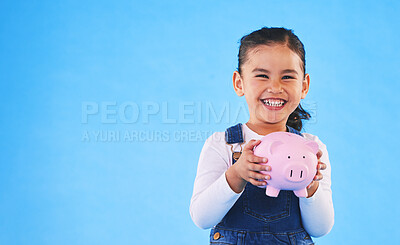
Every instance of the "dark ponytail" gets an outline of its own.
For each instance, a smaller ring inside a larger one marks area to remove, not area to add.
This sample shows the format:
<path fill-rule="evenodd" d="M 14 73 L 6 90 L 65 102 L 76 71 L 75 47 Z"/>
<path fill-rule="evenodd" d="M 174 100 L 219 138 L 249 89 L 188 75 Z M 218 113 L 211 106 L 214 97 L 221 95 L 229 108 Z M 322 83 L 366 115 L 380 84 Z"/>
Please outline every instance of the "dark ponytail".
<path fill-rule="evenodd" d="M 265 27 L 253 32 L 241 38 L 239 51 L 238 58 L 238 72 L 242 75 L 242 68 L 243 64 L 247 61 L 247 54 L 250 49 L 254 48 L 259 45 L 284 44 L 286 45 L 294 52 L 299 56 L 302 62 L 301 67 L 305 76 L 306 72 L 305 67 L 306 63 L 305 58 L 305 51 L 303 43 L 299 39 L 293 32 L 292 30 L 283 28 L 269 28 Z M 286 124 L 287 125 L 299 131 L 301 131 L 303 125 L 302 120 L 307 120 L 312 117 L 308 112 L 304 110 L 300 104 L 290 115 Z"/>
<path fill-rule="evenodd" d="M 286 124 L 287 125 L 299 131 L 301 131 L 303 125 L 302 120 L 307 120 L 311 118 L 311 115 L 306 111 L 302 108 L 301 104 L 299 104 L 297 108 L 291 113 Z"/>

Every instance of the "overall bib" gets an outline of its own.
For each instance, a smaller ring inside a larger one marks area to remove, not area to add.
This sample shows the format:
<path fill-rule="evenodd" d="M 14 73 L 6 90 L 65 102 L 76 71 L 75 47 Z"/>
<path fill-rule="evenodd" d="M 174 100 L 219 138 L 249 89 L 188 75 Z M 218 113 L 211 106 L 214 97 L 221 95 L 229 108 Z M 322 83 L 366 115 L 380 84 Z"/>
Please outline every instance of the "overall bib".
<path fill-rule="evenodd" d="M 211 229 L 210 238 L 210 244 L 236 244 L 240 245 L 247 244 L 255 245 L 264 244 L 296 244 L 301 245 L 314 244 L 311 238 L 302 226 L 299 203 L 299 198 L 291 191 L 287 191 L 281 190 L 278 197 L 272 197 L 266 196 L 264 188 L 260 188 L 248 183 L 245 188 L 243 193 L 221 221 L 215 227 Z M 227 144 L 244 143 L 241 123 L 227 129 L 225 135 Z M 232 158 L 234 164 L 241 154 L 232 152 Z M 297 130 L 287 126 L 289 132 L 301 135 Z"/>

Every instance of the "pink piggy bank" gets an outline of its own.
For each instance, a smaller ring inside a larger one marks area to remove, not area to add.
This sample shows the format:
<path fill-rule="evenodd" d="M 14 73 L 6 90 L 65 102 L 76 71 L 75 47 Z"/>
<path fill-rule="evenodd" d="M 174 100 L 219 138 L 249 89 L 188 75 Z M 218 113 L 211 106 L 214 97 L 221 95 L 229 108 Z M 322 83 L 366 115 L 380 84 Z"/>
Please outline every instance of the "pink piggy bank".
<path fill-rule="evenodd" d="M 271 172 L 260 171 L 264 174 L 269 174 L 271 178 L 266 186 L 266 195 L 276 198 L 281 190 L 292 190 L 297 197 L 307 197 L 307 191 L 306 187 L 311 183 L 316 173 L 317 169 L 318 160 L 316 155 L 319 149 L 318 145 L 316 142 L 308 140 L 294 133 L 282 132 L 274 132 L 263 137 L 260 144 L 254 148 L 254 155 L 262 157 L 266 157 L 269 161 L 265 164 L 271 166 Z"/>

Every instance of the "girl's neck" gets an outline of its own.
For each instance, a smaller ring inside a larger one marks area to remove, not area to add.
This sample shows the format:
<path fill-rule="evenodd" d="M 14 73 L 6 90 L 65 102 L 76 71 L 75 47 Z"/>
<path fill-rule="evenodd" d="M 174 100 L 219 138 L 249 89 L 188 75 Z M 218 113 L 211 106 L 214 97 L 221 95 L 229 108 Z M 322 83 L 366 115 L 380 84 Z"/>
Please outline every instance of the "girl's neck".
<path fill-rule="evenodd" d="M 284 124 L 282 123 L 273 124 L 263 123 L 253 123 L 249 121 L 246 124 L 249 129 L 250 129 L 259 135 L 266 135 L 271 133 L 280 131 L 282 132 L 286 132 L 286 124 L 284 120 Z"/>

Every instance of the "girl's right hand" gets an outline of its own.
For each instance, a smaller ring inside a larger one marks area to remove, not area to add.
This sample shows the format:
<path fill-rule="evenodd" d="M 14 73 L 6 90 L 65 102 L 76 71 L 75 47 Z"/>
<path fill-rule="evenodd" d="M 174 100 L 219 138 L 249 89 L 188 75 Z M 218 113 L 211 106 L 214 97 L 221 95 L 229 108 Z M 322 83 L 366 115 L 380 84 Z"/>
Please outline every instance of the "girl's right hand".
<path fill-rule="evenodd" d="M 263 186 L 267 185 L 266 179 L 267 180 L 271 179 L 270 175 L 261 173 L 258 171 L 271 171 L 271 167 L 263 164 L 268 163 L 268 159 L 266 158 L 255 156 L 253 151 L 254 147 L 262 142 L 259 140 L 251 140 L 245 146 L 240 157 L 235 164 L 234 164 L 227 170 L 226 175 L 227 181 L 230 186 L 236 193 L 240 193 L 244 188 L 247 182 L 249 182 L 256 186 Z"/>

